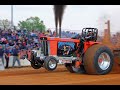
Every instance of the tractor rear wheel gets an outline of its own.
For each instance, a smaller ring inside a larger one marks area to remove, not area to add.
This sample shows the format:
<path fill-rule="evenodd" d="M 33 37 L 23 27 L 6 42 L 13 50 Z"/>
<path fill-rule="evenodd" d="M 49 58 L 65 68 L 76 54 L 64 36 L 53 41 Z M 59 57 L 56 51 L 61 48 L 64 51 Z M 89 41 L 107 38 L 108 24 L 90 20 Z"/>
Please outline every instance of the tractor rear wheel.
<path fill-rule="evenodd" d="M 82 74 L 86 73 L 84 68 L 85 67 L 81 65 L 80 68 L 76 68 L 76 67 L 69 63 L 66 63 L 65 66 L 69 72 L 74 73 L 81 73 Z"/>
<path fill-rule="evenodd" d="M 112 70 L 113 64 L 114 63 L 113 60 L 113 54 L 109 48 L 101 44 L 98 44 L 94 45 L 89 48 L 88 49 L 85 53 L 84 56 L 83 63 L 87 74 L 95 74 L 102 75 L 107 74 Z"/>
<path fill-rule="evenodd" d="M 49 57 L 46 57 L 44 61 L 44 65 L 45 69 L 49 70 L 47 71 L 52 71 L 56 69 L 57 67 L 57 63 L 58 63 L 55 57 L 51 56 L 47 56 Z"/>

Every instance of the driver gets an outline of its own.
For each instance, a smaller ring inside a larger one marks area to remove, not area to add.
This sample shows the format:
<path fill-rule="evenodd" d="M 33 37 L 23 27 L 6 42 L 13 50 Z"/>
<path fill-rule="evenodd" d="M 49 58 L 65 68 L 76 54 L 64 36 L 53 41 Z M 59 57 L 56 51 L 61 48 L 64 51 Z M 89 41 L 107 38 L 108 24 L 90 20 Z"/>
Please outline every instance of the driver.
<path fill-rule="evenodd" d="M 94 32 L 90 31 L 88 31 L 86 39 L 90 39 L 93 40 L 95 36 Z"/>
<path fill-rule="evenodd" d="M 63 50 L 64 48 L 64 52 L 63 55 L 68 55 L 70 51 L 70 46 L 68 46 L 64 45 Z"/>

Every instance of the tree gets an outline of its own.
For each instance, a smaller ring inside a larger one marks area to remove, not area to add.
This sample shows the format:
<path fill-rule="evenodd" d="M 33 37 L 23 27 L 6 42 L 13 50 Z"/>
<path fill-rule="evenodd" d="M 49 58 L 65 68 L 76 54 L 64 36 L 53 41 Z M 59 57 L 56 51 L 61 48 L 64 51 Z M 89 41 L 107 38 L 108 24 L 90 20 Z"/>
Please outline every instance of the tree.
<path fill-rule="evenodd" d="M 31 17 L 29 18 L 28 18 L 24 21 L 19 21 L 19 24 L 18 25 L 20 29 L 26 29 L 31 31 L 32 30 L 38 30 L 42 32 L 44 32 L 46 28 L 42 20 L 41 21 L 39 17 Z"/>
<path fill-rule="evenodd" d="M 11 26 L 11 22 L 7 19 L 2 19 L 4 20 L 0 20 L 0 28 L 2 28 L 4 30 L 9 29 Z"/>

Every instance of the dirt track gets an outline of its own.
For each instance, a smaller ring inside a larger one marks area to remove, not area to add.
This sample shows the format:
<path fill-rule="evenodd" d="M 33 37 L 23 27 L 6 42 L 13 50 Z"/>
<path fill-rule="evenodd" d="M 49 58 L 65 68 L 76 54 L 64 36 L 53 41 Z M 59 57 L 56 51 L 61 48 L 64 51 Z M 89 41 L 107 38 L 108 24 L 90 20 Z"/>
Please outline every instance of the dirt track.
<path fill-rule="evenodd" d="M 0 85 L 68 85 L 66 84 L 73 85 L 115 85 L 113 84 L 118 85 L 120 85 L 120 73 L 118 72 L 114 72 L 110 74 L 104 75 L 99 75 L 101 76 L 95 75 L 89 75 L 83 74 L 69 73 L 64 66 L 59 66 L 55 71 L 51 72 L 47 71 L 43 68 L 42 68 L 38 70 L 36 70 L 31 67 L 17 68 L 13 68 L 7 69 L 4 71 L 0 71 Z"/>

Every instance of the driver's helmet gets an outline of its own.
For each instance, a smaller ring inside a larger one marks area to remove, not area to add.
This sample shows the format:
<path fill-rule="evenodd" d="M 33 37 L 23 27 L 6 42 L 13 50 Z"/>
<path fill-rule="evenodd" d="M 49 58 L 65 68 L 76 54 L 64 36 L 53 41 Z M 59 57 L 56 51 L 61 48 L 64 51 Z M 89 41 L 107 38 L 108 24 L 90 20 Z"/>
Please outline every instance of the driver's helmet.
<path fill-rule="evenodd" d="M 88 37 L 89 36 L 94 36 L 94 33 L 92 31 L 88 31 L 86 36 Z"/>

